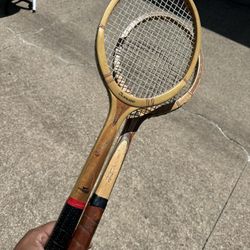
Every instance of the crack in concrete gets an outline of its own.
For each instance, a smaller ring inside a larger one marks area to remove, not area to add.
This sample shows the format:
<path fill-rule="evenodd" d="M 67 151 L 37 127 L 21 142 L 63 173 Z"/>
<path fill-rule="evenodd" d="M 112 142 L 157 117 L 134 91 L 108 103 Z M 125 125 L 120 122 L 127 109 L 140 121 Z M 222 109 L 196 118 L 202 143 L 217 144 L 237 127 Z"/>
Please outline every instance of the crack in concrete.
<path fill-rule="evenodd" d="M 11 33 L 25 44 L 31 46 L 41 49 L 43 49 L 41 47 L 36 45 L 36 44 L 31 43 L 25 40 L 21 35 L 21 34 L 16 33 L 15 31 L 8 27 L 7 26 L 7 31 L 8 29 Z"/>
<path fill-rule="evenodd" d="M 237 186 L 238 186 L 239 182 L 241 179 L 248 166 L 248 164 L 250 161 L 250 155 L 243 145 L 236 140 L 228 136 L 218 124 L 213 121 L 209 119 L 203 115 L 192 112 L 185 109 L 182 110 L 185 112 L 187 112 L 199 117 L 200 118 L 201 118 L 218 129 L 219 132 L 229 141 L 235 144 L 239 147 L 240 147 L 246 156 L 247 161 L 241 171 L 235 183 L 226 200 L 211 230 L 204 243 L 202 247 L 202 250 L 204 250 L 206 247 L 209 240 L 213 234 L 227 206 L 234 193 Z"/>
<path fill-rule="evenodd" d="M 218 130 L 223 136 L 224 137 L 229 141 L 235 144 L 240 148 L 241 148 L 244 153 L 246 156 L 247 163 L 248 162 L 250 162 L 250 154 L 242 144 L 236 140 L 227 135 L 219 125 L 220 124 L 218 124 L 204 116 L 205 115 L 195 113 L 187 110 L 183 108 L 183 111 L 186 112 L 190 113 L 199 117 L 206 121 L 210 124 L 217 128 Z"/>
<path fill-rule="evenodd" d="M 54 25 L 55 23 L 56 25 L 56 21 L 46 26 L 42 27 L 35 31 L 28 31 L 18 32 L 13 30 L 9 27 L 6 28 L 12 31 L 12 34 L 13 32 L 16 36 L 18 35 L 27 34 L 25 35 L 30 35 L 37 34 L 43 31 L 48 29 Z"/>
<path fill-rule="evenodd" d="M 92 64 L 86 61 L 85 63 L 74 63 L 69 61 L 58 55 L 51 53 L 52 52 L 48 50 L 43 48 L 44 47 L 39 46 L 24 39 L 21 35 L 21 33 L 17 33 L 13 30 L 11 28 L 7 27 L 8 30 L 23 43 L 26 45 L 34 47 L 40 49 L 41 51 L 45 51 L 49 53 L 52 56 L 56 58 L 67 65 L 68 66 L 74 65 L 75 66 L 80 66 L 87 65 L 93 67 L 97 67 Z M 32 33 L 35 34 L 37 33 Z"/>
<path fill-rule="evenodd" d="M 215 232 L 216 227 L 220 220 L 230 200 L 235 190 L 238 185 L 239 182 L 243 175 L 243 174 L 248 166 L 248 163 L 246 163 L 237 179 L 227 199 L 223 206 L 223 207 L 220 212 L 211 230 L 203 245 L 202 250 L 204 250 L 206 247 L 209 240 L 213 234 L 214 230 Z"/>

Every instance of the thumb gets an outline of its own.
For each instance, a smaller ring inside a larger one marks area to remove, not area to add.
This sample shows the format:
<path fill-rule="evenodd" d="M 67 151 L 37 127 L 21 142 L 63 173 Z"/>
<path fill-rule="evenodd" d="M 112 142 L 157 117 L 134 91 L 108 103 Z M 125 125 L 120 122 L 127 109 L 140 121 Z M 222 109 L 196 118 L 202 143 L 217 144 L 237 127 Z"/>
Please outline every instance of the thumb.
<path fill-rule="evenodd" d="M 50 222 L 37 228 L 36 229 L 39 233 L 40 231 L 39 237 L 40 235 L 39 239 L 40 238 L 39 240 L 42 245 L 42 246 L 46 246 L 45 245 L 49 238 L 55 225 L 55 222 Z"/>

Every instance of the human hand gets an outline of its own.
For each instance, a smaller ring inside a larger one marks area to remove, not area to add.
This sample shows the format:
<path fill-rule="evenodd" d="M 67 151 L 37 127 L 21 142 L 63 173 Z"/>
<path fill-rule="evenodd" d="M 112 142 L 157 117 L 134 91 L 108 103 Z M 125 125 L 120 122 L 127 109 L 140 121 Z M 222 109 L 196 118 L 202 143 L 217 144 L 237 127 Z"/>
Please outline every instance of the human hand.
<path fill-rule="evenodd" d="M 15 250 L 44 250 L 44 247 L 46 243 L 49 238 L 50 234 L 51 234 L 55 224 L 55 222 L 50 222 L 46 224 L 33 229 L 27 232 L 24 237 L 20 240 L 14 249 Z"/>

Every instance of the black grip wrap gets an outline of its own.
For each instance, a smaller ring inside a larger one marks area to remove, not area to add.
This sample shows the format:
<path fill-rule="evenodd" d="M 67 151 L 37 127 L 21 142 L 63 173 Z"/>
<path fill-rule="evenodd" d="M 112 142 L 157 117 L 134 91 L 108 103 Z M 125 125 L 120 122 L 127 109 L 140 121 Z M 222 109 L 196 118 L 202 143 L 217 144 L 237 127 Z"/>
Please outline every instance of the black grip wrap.
<path fill-rule="evenodd" d="M 102 208 L 104 211 L 107 205 L 108 200 L 97 195 L 98 194 L 93 194 L 93 195 L 90 201 L 89 200 L 89 205 L 91 206 L 98 207 Z"/>
<path fill-rule="evenodd" d="M 69 243 L 76 227 L 83 211 L 83 208 L 77 208 L 70 205 L 66 203 L 64 206 L 62 211 L 58 219 L 54 229 L 44 249 L 47 250 L 66 250 Z"/>

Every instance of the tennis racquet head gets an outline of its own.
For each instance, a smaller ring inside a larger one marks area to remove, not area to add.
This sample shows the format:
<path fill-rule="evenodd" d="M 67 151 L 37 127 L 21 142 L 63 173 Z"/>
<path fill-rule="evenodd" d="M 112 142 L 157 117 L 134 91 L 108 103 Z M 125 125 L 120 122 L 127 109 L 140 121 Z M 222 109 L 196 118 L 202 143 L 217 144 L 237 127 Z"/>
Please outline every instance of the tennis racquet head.
<path fill-rule="evenodd" d="M 195 67 L 200 52 L 201 40 L 200 22 L 197 10 L 192 0 L 188 1 L 180 0 L 176 1 L 162 0 L 112 0 L 106 10 L 99 26 L 97 38 L 97 53 L 100 67 L 105 80 L 109 89 L 117 98 L 131 106 L 142 107 L 157 105 L 166 101 L 176 95 L 184 86 L 190 78 Z"/>

